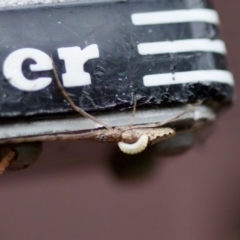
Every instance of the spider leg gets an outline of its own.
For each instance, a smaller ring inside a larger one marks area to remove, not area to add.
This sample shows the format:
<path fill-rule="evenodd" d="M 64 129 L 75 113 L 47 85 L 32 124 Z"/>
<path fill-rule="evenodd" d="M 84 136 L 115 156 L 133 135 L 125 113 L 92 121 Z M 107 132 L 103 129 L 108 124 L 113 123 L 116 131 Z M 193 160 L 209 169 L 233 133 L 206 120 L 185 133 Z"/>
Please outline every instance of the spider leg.
<path fill-rule="evenodd" d="M 13 159 L 15 158 L 17 153 L 15 153 L 17 152 L 11 149 L 9 149 L 7 153 L 6 152 L 5 156 L 3 156 L 0 162 L 0 175 L 3 174 L 3 173 L 7 168 L 10 164 Z"/>
<path fill-rule="evenodd" d="M 0 144 L 11 144 L 27 142 L 46 141 L 65 140 L 93 140 L 98 141 L 98 136 L 103 135 L 109 130 L 103 129 L 101 130 L 93 131 L 85 133 L 67 133 L 51 135 L 30 136 L 26 137 L 19 137 L 8 139 L 0 139 Z"/>
<path fill-rule="evenodd" d="M 52 61 L 54 77 L 55 77 L 57 84 L 61 92 L 64 97 L 75 111 L 79 113 L 83 116 L 89 119 L 90 119 L 98 124 L 99 124 L 105 127 L 106 129 L 111 130 L 113 129 L 105 123 L 97 119 L 83 110 L 83 109 L 77 106 L 76 105 L 73 101 L 69 96 L 68 94 L 62 85 L 59 78 L 57 73 L 56 68 L 53 61 Z"/>

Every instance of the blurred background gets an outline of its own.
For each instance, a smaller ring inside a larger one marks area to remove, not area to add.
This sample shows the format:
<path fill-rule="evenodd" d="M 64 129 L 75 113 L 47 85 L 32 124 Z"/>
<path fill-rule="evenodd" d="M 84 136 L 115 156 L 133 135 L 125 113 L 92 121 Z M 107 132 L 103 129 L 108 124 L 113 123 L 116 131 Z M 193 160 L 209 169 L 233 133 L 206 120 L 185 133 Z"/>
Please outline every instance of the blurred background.
<path fill-rule="evenodd" d="M 90 239 L 139 240 L 154 239 L 203 240 L 240 239 L 240 134 L 239 130 L 240 114 L 240 103 L 236 101 L 235 105 L 221 113 L 216 123 L 214 133 L 202 144 L 194 147 L 185 153 L 171 157 L 162 157 L 156 154 L 148 163 L 141 161 L 137 172 L 132 172 L 132 168 L 118 162 L 110 162 L 116 150 L 114 145 L 73 141 L 44 143 L 44 151 L 39 160 L 31 167 L 22 171 L 8 172 L 2 175 L 0 181 L 0 233 L 1 239 L 11 240 L 16 239 L 29 239 L 40 240 L 56 239 L 60 240 L 71 239 Z M 235 77 L 237 96 L 240 91 L 238 81 L 240 77 L 240 26 L 240 0 L 215 0 L 214 4 L 219 13 L 221 21 L 221 34 L 227 45 L 229 66 Z"/>

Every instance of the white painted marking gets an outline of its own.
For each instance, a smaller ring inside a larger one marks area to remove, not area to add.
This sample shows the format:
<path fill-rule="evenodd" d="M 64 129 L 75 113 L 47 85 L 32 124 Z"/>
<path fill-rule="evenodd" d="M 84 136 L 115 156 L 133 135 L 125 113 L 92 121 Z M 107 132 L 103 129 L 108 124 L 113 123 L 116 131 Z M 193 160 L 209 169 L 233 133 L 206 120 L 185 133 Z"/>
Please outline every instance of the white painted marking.
<path fill-rule="evenodd" d="M 76 46 L 76 47 L 59 48 L 58 50 L 58 54 L 60 59 L 64 60 L 65 64 L 66 71 L 67 72 L 62 75 L 63 85 L 66 87 L 74 87 L 83 86 L 91 84 L 91 78 L 90 74 L 84 71 L 84 63 L 91 59 L 99 58 L 99 52 L 98 45 L 96 44 L 92 44 L 81 50 L 81 48 Z"/>
<path fill-rule="evenodd" d="M 51 58 L 45 53 L 39 50 L 31 48 L 23 48 L 13 52 L 8 56 L 4 62 L 3 67 L 3 73 L 5 77 L 10 83 L 13 86 L 21 90 L 26 91 L 37 91 L 43 89 L 48 86 L 51 82 L 53 78 L 47 77 L 40 77 L 34 80 L 30 80 L 25 77 L 22 72 L 22 66 L 23 62 L 27 59 L 33 59 L 37 64 L 30 64 L 30 70 L 34 72 L 41 71 L 45 71 L 52 70 L 53 67 Z"/>
<path fill-rule="evenodd" d="M 185 40 L 167 41 L 162 42 L 142 43 L 138 45 L 138 50 L 139 54 L 143 55 L 154 54 L 174 53 L 189 52 L 199 51 L 210 52 L 214 52 L 222 54 L 226 54 L 226 48 L 224 42 L 221 40 L 199 39 L 189 39 Z"/>
<path fill-rule="evenodd" d="M 219 18 L 218 14 L 215 10 L 205 9 L 190 9 L 188 10 L 179 10 L 161 11 L 142 13 L 138 13 L 132 14 L 131 18 L 134 25 L 144 25 L 163 24 L 179 23 L 186 22 L 204 22 L 214 24 L 219 24 Z"/>
<path fill-rule="evenodd" d="M 234 78 L 232 74 L 228 71 L 222 70 L 196 70 L 198 71 L 179 72 L 173 73 L 159 74 L 147 75 L 143 77 L 143 81 L 145 86 L 147 87 L 158 86 L 176 84 L 196 83 L 201 82 L 212 82 L 225 83 L 230 85 L 234 85 Z"/>

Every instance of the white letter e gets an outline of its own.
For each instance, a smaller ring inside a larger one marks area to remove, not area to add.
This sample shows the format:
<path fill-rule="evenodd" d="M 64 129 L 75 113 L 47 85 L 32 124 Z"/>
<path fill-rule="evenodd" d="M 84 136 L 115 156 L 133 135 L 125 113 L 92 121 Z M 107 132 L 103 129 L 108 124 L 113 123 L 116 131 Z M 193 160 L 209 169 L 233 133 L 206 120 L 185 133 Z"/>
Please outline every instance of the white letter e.
<path fill-rule="evenodd" d="M 39 50 L 31 48 L 24 48 L 15 51 L 8 56 L 5 61 L 3 65 L 3 73 L 5 77 L 10 83 L 13 86 L 21 90 L 26 91 L 37 91 L 42 89 L 46 87 L 51 83 L 52 79 L 49 77 L 40 77 L 34 80 L 30 80 L 26 79 L 22 72 L 22 66 L 23 62 L 27 59 L 33 59 L 37 64 L 31 64 L 30 67 L 31 71 L 45 71 L 52 70 L 53 67 L 51 58 L 43 52 Z"/>

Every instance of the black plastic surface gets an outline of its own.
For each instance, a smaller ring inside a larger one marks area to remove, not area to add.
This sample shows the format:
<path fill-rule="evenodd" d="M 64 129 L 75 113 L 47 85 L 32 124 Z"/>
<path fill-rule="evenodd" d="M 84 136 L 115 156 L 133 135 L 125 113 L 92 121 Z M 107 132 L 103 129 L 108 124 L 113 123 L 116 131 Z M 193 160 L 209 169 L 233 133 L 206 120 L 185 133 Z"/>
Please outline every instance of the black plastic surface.
<path fill-rule="evenodd" d="M 196 52 L 173 54 L 163 54 L 142 56 L 137 53 L 137 42 L 147 42 L 201 38 L 219 39 L 219 34 L 216 26 L 211 24 L 198 22 L 156 25 L 134 26 L 131 21 L 131 14 L 141 12 L 196 8 L 208 8 L 212 6 L 206 1 L 199 0 L 189 1 L 178 0 L 138 1 L 131 1 L 125 2 L 83 5 L 79 4 L 68 4 L 45 7 L 34 7 L 16 10 L 5 10 L 0 12 L 0 27 L 1 31 L 0 46 L 0 63 L 2 63 L 11 52 L 21 48 L 36 48 L 53 57 L 60 76 L 65 72 L 64 62 L 57 57 L 57 48 L 78 46 L 84 48 L 91 44 L 98 44 L 101 58 L 89 60 L 84 66 L 85 71 L 91 74 L 92 85 L 80 87 L 66 88 L 75 103 L 87 111 L 97 111 L 126 108 L 133 104 L 134 99 L 138 99 L 138 103 L 142 105 L 157 104 L 163 106 L 179 103 L 191 103 L 203 98 L 221 102 L 228 102 L 232 100 L 233 94 L 233 86 L 221 83 L 195 83 L 149 87 L 143 86 L 143 76 L 149 74 L 215 69 L 226 70 L 226 57 L 218 53 L 202 52 Z M 73 111 L 63 98 L 54 80 L 46 89 L 33 92 L 22 91 L 10 85 L 0 72 L 0 117 L 60 114 Z M 32 59 L 23 63 L 23 71 L 26 77 L 31 79 L 37 76 L 28 69 Z M 46 75 L 53 76 L 51 71 L 37 74 L 41 76 Z"/>

